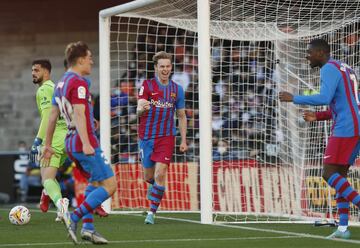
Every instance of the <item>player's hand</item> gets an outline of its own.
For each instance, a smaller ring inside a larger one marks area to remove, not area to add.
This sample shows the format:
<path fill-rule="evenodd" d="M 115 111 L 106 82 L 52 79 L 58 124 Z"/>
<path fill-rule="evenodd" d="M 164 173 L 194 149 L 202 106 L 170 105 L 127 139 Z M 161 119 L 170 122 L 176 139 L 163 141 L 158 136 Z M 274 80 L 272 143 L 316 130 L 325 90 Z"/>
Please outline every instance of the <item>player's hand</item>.
<path fill-rule="evenodd" d="M 30 162 L 35 163 L 37 163 L 39 161 L 39 157 L 41 154 L 41 149 L 40 147 L 42 143 L 42 139 L 38 138 L 35 138 L 35 139 L 32 146 L 31 145 L 30 154 Z"/>
<path fill-rule="evenodd" d="M 50 161 L 51 157 L 54 153 L 54 151 L 51 146 L 44 146 L 42 153 L 39 159 L 42 167 L 48 167 L 50 165 Z"/>
<path fill-rule="evenodd" d="M 281 102 L 292 102 L 293 100 L 293 95 L 291 93 L 287 92 L 286 92 L 282 91 L 284 92 L 279 92 L 279 98 Z"/>
<path fill-rule="evenodd" d="M 141 110 L 145 111 L 149 111 L 150 109 L 150 102 L 146 100 L 142 100 L 144 101 L 140 101 L 139 104 L 141 106 L 139 106 Z"/>
<path fill-rule="evenodd" d="M 303 114 L 303 119 L 308 122 L 316 121 L 316 116 L 315 112 L 311 111 L 305 111 Z"/>
<path fill-rule="evenodd" d="M 181 142 L 180 146 L 179 147 L 180 152 L 185 152 L 189 149 L 188 148 L 186 141 L 185 142 Z"/>
<path fill-rule="evenodd" d="M 90 156 L 95 154 L 95 150 L 94 149 L 90 144 L 83 144 L 83 152 L 86 156 Z"/>

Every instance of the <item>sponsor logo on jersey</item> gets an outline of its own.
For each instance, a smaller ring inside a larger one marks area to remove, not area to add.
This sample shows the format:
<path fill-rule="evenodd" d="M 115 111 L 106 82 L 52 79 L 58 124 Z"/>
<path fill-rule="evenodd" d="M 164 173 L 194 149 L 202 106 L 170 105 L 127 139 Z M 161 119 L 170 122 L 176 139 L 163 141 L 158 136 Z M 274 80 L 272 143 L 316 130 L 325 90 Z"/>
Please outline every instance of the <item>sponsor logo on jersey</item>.
<path fill-rule="evenodd" d="M 171 98 L 172 98 L 176 99 L 176 95 L 177 97 L 176 93 L 172 92 L 171 94 Z"/>
<path fill-rule="evenodd" d="M 174 104 L 173 106 L 173 103 L 167 102 L 163 102 L 159 100 L 155 101 L 154 99 L 151 99 L 150 104 L 154 105 L 155 107 L 164 108 L 173 108 Z"/>

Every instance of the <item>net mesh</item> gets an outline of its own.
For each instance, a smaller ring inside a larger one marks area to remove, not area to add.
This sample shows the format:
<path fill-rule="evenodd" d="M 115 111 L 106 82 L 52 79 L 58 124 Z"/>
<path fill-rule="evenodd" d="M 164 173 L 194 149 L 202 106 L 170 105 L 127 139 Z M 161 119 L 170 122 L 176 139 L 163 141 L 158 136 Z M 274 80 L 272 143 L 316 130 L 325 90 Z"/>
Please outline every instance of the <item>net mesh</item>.
<path fill-rule="evenodd" d="M 319 71 L 310 69 L 305 58 L 307 42 L 314 37 L 324 37 L 331 45 L 333 58 L 343 60 L 359 72 L 359 2 L 342 0 L 332 1 L 252 1 L 222 0 L 211 2 L 211 20 L 210 25 L 211 49 L 212 101 L 212 109 L 213 153 L 208 155 L 213 157 L 213 207 L 217 221 L 284 220 L 306 218 L 336 217 L 335 193 L 321 178 L 322 158 L 331 123 L 326 121 L 322 122 L 305 123 L 301 117 L 304 110 L 322 110 L 323 106 L 314 108 L 278 103 L 277 92 L 284 90 L 297 94 L 316 94 L 319 90 Z M 174 59 L 172 79 L 183 87 L 185 91 L 189 151 L 185 154 L 178 152 L 179 134 L 176 149 L 168 175 L 165 197 L 160 206 L 160 210 L 199 211 L 199 100 L 198 63 L 197 20 L 196 1 L 167 0 L 157 2 L 111 18 L 111 48 L 112 121 L 112 161 L 114 165 L 118 186 L 113 202 L 113 209 L 125 209 L 136 210 L 149 208 L 146 198 L 147 185 L 142 178 L 142 168 L 138 161 L 136 104 L 138 90 L 144 79 L 154 77 L 152 58 L 155 52 L 163 50 L 173 54 Z M 351 168 L 349 179 L 356 189 L 360 189 L 357 165 Z M 357 209 L 351 207 L 351 220 L 357 220 Z"/>

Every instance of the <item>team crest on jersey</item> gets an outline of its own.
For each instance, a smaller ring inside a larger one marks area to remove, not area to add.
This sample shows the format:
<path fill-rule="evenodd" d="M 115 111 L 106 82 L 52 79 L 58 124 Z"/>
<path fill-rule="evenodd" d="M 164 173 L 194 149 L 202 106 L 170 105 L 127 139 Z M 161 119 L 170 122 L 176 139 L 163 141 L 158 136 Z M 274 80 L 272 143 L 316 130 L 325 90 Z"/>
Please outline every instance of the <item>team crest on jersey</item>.
<path fill-rule="evenodd" d="M 85 99 L 86 97 L 86 91 L 85 87 L 81 86 L 79 87 L 78 88 L 78 98 L 81 99 Z"/>
<path fill-rule="evenodd" d="M 172 92 L 171 94 L 171 98 L 177 99 L 176 98 L 176 93 Z"/>

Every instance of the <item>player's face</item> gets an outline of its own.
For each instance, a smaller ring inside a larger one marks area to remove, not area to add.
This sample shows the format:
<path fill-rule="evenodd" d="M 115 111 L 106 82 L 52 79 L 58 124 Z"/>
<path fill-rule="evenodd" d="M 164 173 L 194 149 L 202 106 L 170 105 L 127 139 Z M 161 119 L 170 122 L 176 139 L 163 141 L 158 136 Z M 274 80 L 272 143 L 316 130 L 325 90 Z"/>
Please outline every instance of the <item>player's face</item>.
<path fill-rule="evenodd" d="M 88 75 L 92 73 L 91 72 L 92 66 L 94 62 L 93 61 L 92 54 L 88 49 L 86 56 L 81 59 L 83 59 L 82 64 L 83 62 L 83 73 L 84 75 Z"/>
<path fill-rule="evenodd" d="M 43 82 L 44 72 L 45 74 L 45 69 L 44 69 L 40 66 L 42 65 L 36 64 L 32 66 L 32 74 L 33 82 L 34 84 L 38 84 L 42 82 Z"/>
<path fill-rule="evenodd" d="M 162 83 L 167 83 L 169 79 L 172 69 L 172 65 L 170 60 L 168 59 L 160 59 L 159 58 L 158 63 L 155 67 L 155 72 L 156 72 L 159 79 Z"/>
<path fill-rule="evenodd" d="M 321 51 L 318 50 L 313 48 L 312 45 L 308 45 L 307 50 L 306 58 L 309 62 L 310 67 L 313 68 L 321 66 L 321 60 L 322 56 Z"/>

